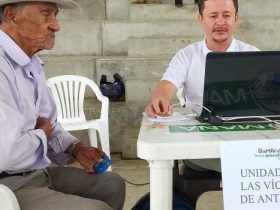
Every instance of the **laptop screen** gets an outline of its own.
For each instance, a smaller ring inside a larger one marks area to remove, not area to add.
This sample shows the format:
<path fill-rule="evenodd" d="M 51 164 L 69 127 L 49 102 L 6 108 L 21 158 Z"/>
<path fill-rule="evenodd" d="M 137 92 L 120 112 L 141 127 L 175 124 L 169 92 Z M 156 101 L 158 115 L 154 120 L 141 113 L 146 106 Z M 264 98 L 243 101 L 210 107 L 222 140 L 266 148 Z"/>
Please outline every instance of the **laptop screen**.
<path fill-rule="evenodd" d="M 280 115 L 280 52 L 276 51 L 258 51 L 256 52 L 237 52 L 215 53 L 209 53 L 206 58 L 205 81 L 203 103 L 204 106 L 211 110 L 213 115 L 217 115 L 221 117 L 255 116 L 271 116 Z M 209 116 L 209 112 L 202 110 L 201 118 Z"/>

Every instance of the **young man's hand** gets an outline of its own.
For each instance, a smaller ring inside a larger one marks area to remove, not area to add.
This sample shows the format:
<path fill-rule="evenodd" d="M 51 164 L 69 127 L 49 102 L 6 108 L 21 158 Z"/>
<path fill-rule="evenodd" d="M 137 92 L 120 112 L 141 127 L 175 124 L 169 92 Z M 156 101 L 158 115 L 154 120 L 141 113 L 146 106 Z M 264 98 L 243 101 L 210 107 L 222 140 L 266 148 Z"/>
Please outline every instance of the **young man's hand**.
<path fill-rule="evenodd" d="M 37 120 L 36 124 L 35 129 L 42 129 L 44 131 L 47 138 L 49 141 L 49 139 L 51 135 L 53 130 L 52 125 L 49 119 L 44 117 L 38 117 Z"/>
<path fill-rule="evenodd" d="M 155 98 L 147 105 L 145 109 L 145 113 L 150 117 L 155 117 L 160 114 L 164 114 L 163 113 L 167 114 L 171 112 L 170 107 L 169 100 L 167 100 L 164 98 Z"/>
<path fill-rule="evenodd" d="M 177 90 L 175 85 L 170 82 L 165 80 L 161 80 L 154 89 L 151 94 L 151 102 L 147 105 L 145 109 L 145 113 L 150 117 L 155 117 L 160 114 L 169 114 L 171 113 L 170 104 L 170 100 L 176 92 Z"/>
<path fill-rule="evenodd" d="M 96 163 L 100 163 L 103 162 L 102 156 L 106 154 L 102 151 L 98 149 L 85 144 L 79 143 L 77 143 L 74 147 L 72 151 L 72 154 L 75 158 L 88 173 L 95 173 L 94 167 L 93 167 Z"/>

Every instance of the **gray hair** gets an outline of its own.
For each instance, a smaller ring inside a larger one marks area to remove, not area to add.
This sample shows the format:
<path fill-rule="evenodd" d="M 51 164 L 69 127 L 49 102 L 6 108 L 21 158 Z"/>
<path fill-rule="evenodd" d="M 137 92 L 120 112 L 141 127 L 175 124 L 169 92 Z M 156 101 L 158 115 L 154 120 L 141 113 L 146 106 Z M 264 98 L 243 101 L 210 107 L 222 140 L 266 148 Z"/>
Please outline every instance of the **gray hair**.
<path fill-rule="evenodd" d="M 22 3 L 13 3 L 7 4 L 0 6 L 0 23 L 2 23 L 6 21 L 4 15 L 4 9 L 8 6 L 13 7 L 17 9 L 23 8 L 22 7 L 26 4 L 28 3 L 24 2 Z"/>

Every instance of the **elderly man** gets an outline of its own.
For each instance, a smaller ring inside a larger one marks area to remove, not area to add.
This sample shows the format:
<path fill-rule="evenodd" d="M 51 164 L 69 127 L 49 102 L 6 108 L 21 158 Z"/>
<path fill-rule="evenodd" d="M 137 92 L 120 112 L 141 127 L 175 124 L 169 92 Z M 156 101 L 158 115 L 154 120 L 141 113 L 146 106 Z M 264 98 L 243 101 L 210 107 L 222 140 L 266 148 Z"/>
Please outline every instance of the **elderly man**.
<path fill-rule="evenodd" d="M 150 102 L 145 109 L 146 114 L 151 117 L 155 117 L 159 114 L 166 114 L 171 112 L 170 103 L 171 99 L 179 88 L 183 87 L 185 95 L 186 103 L 192 105 L 196 103 L 202 104 L 204 85 L 206 55 L 210 52 L 249 51 L 254 51 L 259 50 L 255 47 L 235 39 L 233 35 L 238 19 L 238 0 L 195 0 L 199 11 L 198 19 L 204 30 L 205 34 L 205 39 L 199 42 L 194 43 L 182 49 L 174 56 L 161 80 L 152 92 Z M 219 160 L 214 160 L 210 161 L 206 160 L 194 160 L 188 163 L 192 168 L 202 170 L 205 168 L 220 171 L 220 165 Z"/>
<path fill-rule="evenodd" d="M 56 111 L 55 104 L 45 82 L 44 65 L 36 53 L 45 49 L 52 49 L 55 41 L 55 33 L 59 31 L 60 27 L 57 21 L 58 8 L 76 8 L 76 3 L 70 0 L 0 0 L 0 16 L 1 20 L 0 29 L 0 117 L 0 146 L 1 150 L 0 157 L 0 183 L 5 185 L 14 191 L 22 210 L 57 210 L 68 209 L 72 210 L 83 209 L 110 210 L 114 209 L 121 210 L 125 199 L 125 184 L 122 178 L 115 173 L 107 172 L 101 175 L 96 174 L 92 166 L 96 163 L 102 161 L 103 152 L 97 149 L 84 144 L 63 129 L 56 121 Z M 51 161 L 59 164 L 63 164 L 72 159 L 76 159 L 85 169 L 65 167 L 48 167 Z"/>

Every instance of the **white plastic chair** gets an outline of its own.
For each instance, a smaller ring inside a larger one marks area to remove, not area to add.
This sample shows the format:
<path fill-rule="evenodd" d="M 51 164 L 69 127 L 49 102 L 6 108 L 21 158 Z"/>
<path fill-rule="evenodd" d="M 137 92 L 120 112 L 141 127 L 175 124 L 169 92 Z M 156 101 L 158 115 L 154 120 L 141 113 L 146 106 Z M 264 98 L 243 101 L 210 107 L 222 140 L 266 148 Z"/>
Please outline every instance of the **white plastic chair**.
<path fill-rule="evenodd" d="M 4 185 L 0 184 L 0 210 L 20 210 L 20 208 L 16 197 L 13 192 L 9 188 Z"/>
<path fill-rule="evenodd" d="M 58 115 L 57 119 L 61 124 L 64 129 L 68 131 L 81 130 L 88 129 L 89 138 L 91 147 L 97 147 L 97 131 L 98 133 L 101 146 L 102 150 L 110 157 L 109 137 L 108 118 L 109 101 L 107 97 L 103 96 L 99 88 L 94 81 L 82 76 L 74 75 L 62 75 L 60 76 L 56 76 L 48 79 L 47 84 L 53 94 L 54 98 L 57 108 Z M 87 86 L 91 88 L 97 98 L 101 103 L 101 107 L 100 118 L 96 119 L 86 120 L 84 110 L 84 100 L 85 90 Z"/>

